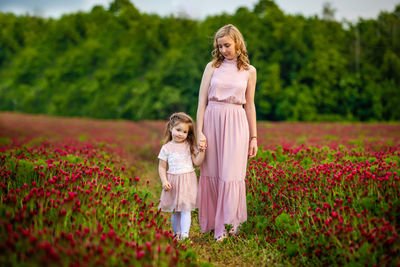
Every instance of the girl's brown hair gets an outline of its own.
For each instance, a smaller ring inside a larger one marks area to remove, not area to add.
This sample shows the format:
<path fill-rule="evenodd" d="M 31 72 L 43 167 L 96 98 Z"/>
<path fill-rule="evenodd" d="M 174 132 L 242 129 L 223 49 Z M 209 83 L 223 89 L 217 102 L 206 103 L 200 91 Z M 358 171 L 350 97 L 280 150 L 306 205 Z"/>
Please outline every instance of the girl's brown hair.
<path fill-rule="evenodd" d="M 221 65 L 224 60 L 224 56 L 220 53 L 217 40 L 225 36 L 229 36 L 235 42 L 235 46 L 237 55 L 237 66 L 238 70 L 243 70 L 241 69 L 249 70 L 250 61 L 249 60 L 246 47 L 243 36 L 237 28 L 233 24 L 229 24 L 220 28 L 216 33 L 214 37 L 214 41 L 213 43 L 214 49 L 212 52 L 213 59 L 212 62 L 212 66 L 217 68 Z"/>
<path fill-rule="evenodd" d="M 191 155 L 192 154 L 194 154 L 196 142 L 196 137 L 194 129 L 195 125 L 193 120 L 190 116 L 183 112 L 179 112 L 171 115 L 168 122 L 167 121 L 166 129 L 164 137 L 164 143 L 166 143 L 172 140 L 172 138 L 171 129 L 180 123 L 185 123 L 189 125 L 189 129 L 188 134 L 186 140 L 189 142 Z"/>

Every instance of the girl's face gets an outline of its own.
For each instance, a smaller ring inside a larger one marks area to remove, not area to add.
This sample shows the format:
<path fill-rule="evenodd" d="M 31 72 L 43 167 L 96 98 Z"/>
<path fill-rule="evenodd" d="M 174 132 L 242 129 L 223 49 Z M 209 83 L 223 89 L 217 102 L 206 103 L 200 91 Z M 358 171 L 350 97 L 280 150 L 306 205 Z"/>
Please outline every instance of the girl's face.
<path fill-rule="evenodd" d="M 227 59 L 233 59 L 237 57 L 236 48 L 235 42 L 234 41 L 231 37 L 226 35 L 227 36 L 222 37 L 217 39 L 218 48 L 220 53 Z"/>
<path fill-rule="evenodd" d="M 189 130 L 189 124 L 187 123 L 179 123 L 170 129 L 172 137 L 172 141 L 176 143 L 180 143 L 185 141 L 187 137 Z"/>

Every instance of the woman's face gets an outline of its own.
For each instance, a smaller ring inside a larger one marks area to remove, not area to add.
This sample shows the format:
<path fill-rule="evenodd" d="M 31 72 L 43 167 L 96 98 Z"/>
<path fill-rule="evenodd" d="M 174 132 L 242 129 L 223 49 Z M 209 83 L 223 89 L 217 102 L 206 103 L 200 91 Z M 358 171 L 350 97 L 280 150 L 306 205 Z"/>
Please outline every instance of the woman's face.
<path fill-rule="evenodd" d="M 236 48 L 236 46 L 234 40 L 230 37 L 226 35 L 227 36 L 222 37 L 217 39 L 217 43 L 219 51 L 226 59 L 233 59 L 237 57 Z"/>

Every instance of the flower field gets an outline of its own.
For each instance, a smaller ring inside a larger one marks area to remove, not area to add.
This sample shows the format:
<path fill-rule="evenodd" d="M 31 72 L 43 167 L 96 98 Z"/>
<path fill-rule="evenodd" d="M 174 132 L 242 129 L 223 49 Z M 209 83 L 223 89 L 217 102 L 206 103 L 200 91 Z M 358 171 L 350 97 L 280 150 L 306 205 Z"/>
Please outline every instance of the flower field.
<path fill-rule="evenodd" d="M 46 134 L 46 129 L 63 130 L 50 120 L 42 117 L 36 121 L 41 127 L 29 128 L 29 123 L 24 124 L 22 115 L 20 120 L 14 127 L 3 120 L 2 139 L 4 143 L 0 151 L 0 189 L 1 195 L 0 218 L 0 266 L 30 265 L 51 266 L 58 264 L 69 266 L 85 266 L 102 265 L 106 266 L 125 265 L 131 266 L 150 265 L 156 266 L 179 265 L 190 265 L 192 251 L 187 249 L 184 243 L 177 243 L 166 224 L 166 218 L 157 208 L 156 204 L 148 201 L 149 193 L 144 186 L 138 187 L 140 177 L 128 176 L 123 157 L 124 152 L 115 146 L 104 145 L 107 140 L 98 141 L 73 139 L 74 135 L 62 133 L 54 140 L 43 138 Z M 25 131 L 15 135 L 3 135 L 22 126 Z M 79 130 L 79 124 L 65 127 L 71 130 Z M 65 122 L 61 118 L 59 123 Z"/>
<path fill-rule="evenodd" d="M 0 113 L 0 265 L 5 266 L 61 264 L 67 266 L 93 265 L 176 266 L 200 265 L 195 244 L 180 242 L 173 238 L 167 216 L 157 210 L 156 196 L 152 196 L 151 189 L 160 187 L 157 175 L 141 177 L 138 163 L 145 161 L 157 169 L 157 155 L 164 126 L 164 122 L 149 122 L 105 121 L 7 113 Z M 240 234 L 227 240 L 253 240 L 258 247 L 277 251 L 279 257 L 273 260 L 278 264 L 285 263 L 299 265 L 400 266 L 400 180 L 399 174 L 400 154 L 400 124 L 290 123 L 269 123 L 259 122 L 260 150 L 256 159 L 249 161 L 246 179 L 248 212 L 248 221 L 242 225 Z M 237 251 L 243 251 L 243 247 L 237 247 Z"/>
<path fill-rule="evenodd" d="M 394 266 L 400 264 L 400 239 L 399 235 L 400 211 L 400 178 L 398 173 L 400 160 L 399 152 L 360 152 L 342 147 L 336 150 L 327 148 L 322 149 L 303 147 L 295 149 L 278 149 L 261 152 L 262 157 L 250 163 L 247 178 L 247 185 L 249 213 L 249 220 L 242 228 L 247 235 L 254 235 L 259 245 L 273 244 L 277 249 L 292 259 L 292 263 L 303 264 L 310 262 L 321 264 L 373 266 Z"/>

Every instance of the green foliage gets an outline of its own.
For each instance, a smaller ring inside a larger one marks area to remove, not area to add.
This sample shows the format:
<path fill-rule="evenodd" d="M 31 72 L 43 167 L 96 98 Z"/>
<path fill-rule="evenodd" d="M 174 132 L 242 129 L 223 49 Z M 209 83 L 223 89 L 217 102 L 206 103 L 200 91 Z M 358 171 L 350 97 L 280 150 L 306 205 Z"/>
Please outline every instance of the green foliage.
<path fill-rule="evenodd" d="M 286 254 L 289 256 L 295 256 L 297 253 L 299 249 L 299 246 L 296 244 L 288 244 L 287 247 Z"/>
<path fill-rule="evenodd" d="M 6 167 L 11 171 L 10 180 L 8 184 L 9 188 L 17 188 L 21 187 L 25 184 L 29 184 L 34 181 L 39 183 L 40 178 L 38 173 L 34 166 L 40 166 L 46 163 L 42 160 L 37 161 L 25 160 L 22 159 L 18 160 L 11 158 L 6 162 Z"/>
<path fill-rule="evenodd" d="M 0 145 L 6 145 L 11 143 L 11 139 L 7 137 L 0 137 Z"/>
<path fill-rule="evenodd" d="M 266 120 L 315 121 L 363 121 L 400 120 L 400 89 L 400 35 L 395 33 L 400 26 L 399 5 L 391 12 L 381 12 L 376 19 L 363 20 L 347 25 L 335 21 L 328 11 L 323 18 L 284 14 L 274 1 L 260 0 L 252 10 L 244 7 L 238 8 L 235 13 L 210 16 L 202 21 L 176 16 L 163 17 L 141 13 L 129 0 L 114 0 L 107 9 L 97 5 L 89 12 L 67 14 L 58 19 L 49 19 L 27 16 L 17 16 L 11 13 L 0 13 L 0 110 L 41 113 L 65 116 L 81 116 L 98 118 L 151 119 L 165 119 L 172 112 L 183 111 L 195 116 L 199 86 L 205 65 L 211 60 L 212 36 L 219 27 L 228 23 L 236 24 L 245 37 L 251 62 L 257 69 L 258 78 L 255 98 L 258 119 Z"/>
<path fill-rule="evenodd" d="M 287 226 L 290 222 L 290 215 L 286 214 L 287 213 L 283 213 L 279 215 L 275 220 L 276 226 L 281 227 Z"/>

